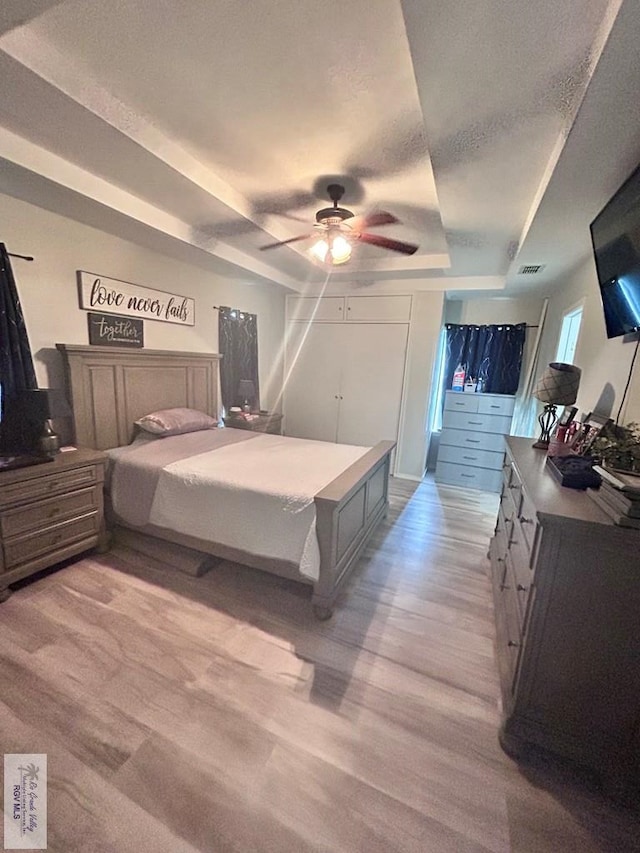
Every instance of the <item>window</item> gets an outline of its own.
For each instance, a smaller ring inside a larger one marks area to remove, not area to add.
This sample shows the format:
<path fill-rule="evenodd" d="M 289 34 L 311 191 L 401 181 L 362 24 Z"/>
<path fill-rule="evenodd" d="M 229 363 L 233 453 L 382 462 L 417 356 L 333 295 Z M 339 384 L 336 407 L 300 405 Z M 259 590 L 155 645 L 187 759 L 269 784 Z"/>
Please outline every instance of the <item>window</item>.
<path fill-rule="evenodd" d="M 581 304 L 567 311 L 563 317 L 562 324 L 556 357 L 556 361 L 562 363 L 573 364 L 583 313 L 583 305 Z"/>

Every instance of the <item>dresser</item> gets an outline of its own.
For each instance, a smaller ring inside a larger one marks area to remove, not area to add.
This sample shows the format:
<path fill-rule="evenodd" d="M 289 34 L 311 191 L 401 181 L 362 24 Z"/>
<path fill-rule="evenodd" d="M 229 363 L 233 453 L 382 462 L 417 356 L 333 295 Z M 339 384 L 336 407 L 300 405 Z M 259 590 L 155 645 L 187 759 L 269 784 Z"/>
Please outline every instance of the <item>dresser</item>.
<path fill-rule="evenodd" d="M 435 476 L 436 482 L 499 493 L 501 486 L 505 436 L 510 431 L 515 399 L 512 395 L 492 394 L 446 391 L 443 416 L 443 426 L 440 438 Z"/>
<path fill-rule="evenodd" d="M 0 472 L 0 601 L 4 601 L 10 595 L 9 585 L 40 570 L 105 542 L 103 509 L 104 453 L 91 450 L 76 450 L 57 454 L 53 461 L 18 469 Z"/>
<path fill-rule="evenodd" d="M 224 418 L 225 426 L 234 428 L 266 433 L 280 435 L 282 431 L 282 423 L 283 415 L 278 413 L 261 413 L 249 420 L 245 420 L 242 416 L 236 416 L 230 415 Z"/>
<path fill-rule="evenodd" d="M 536 745 L 596 771 L 613 795 L 626 795 L 640 777 L 640 531 L 617 527 L 584 492 L 562 487 L 548 471 L 545 452 L 531 448 L 532 439 L 507 437 L 500 507 L 490 553 L 496 628 L 496 647 L 503 701 L 503 719 L 499 738 L 506 751 L 517 757 Z"/>

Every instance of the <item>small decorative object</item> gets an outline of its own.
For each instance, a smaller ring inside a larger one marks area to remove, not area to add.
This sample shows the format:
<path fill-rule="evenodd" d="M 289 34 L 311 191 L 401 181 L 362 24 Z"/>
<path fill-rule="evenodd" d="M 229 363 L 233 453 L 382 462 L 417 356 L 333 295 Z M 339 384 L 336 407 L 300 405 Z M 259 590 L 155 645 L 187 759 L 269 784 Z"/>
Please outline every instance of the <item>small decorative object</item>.
<path fill-rule="evenodd" d="M 465 392 L 475 393 L 476 389 L 476 384 L 475 380 L 470 376 L 466 381 L 464 387 Z"/>
<path fill-rule="evenodd" d="M 251 413 L 251 405 L 255 396 L 255 387 L 252 380 L 243 379 L 239 381 L 238 391 L 238 395 L 242 401 L 242 407 L 244 413 Z"/>
<path fill-rule="evenodd" d="M 541 430 L 539 438 L 532 447 L 546 449 L 549 443 L 551 431 L 556 421 L 557 405 L 572 405 L 576 400 L 582 371 L 576 365 L 554 362 L 549 364 L 540 378 L 533 393 L 536 398 L 545 403 L 544 409 L 538 419 Z"/>

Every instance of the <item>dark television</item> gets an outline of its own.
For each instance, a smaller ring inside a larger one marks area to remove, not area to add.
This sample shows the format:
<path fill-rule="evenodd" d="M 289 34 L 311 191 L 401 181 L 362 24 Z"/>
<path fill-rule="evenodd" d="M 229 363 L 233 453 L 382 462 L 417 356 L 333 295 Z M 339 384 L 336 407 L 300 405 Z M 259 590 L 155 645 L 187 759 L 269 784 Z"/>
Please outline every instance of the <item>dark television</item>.
<path fill-rule="evenodd" d="M 640 165 L 614 195 L 591 224 L 590 228 L 603 307 L 607 336 L 612 338 L 635 332 L 640 329 Z"/>

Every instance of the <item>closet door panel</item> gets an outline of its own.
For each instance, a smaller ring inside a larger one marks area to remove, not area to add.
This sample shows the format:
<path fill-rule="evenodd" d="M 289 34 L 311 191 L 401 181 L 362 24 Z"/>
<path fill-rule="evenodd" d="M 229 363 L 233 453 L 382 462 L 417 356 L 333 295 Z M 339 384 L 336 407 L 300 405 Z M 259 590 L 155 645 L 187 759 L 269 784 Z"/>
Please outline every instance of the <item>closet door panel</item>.
<path fill-rule="evenodd" d="M 408 325 L 386 323 L 343 326 L 347 334 L 342 371 L 340 410 L 337 441 L 341 443 L 371 446 L 384 439 L 397 440 L 402 396 L 408 329 Z"/>
<path fill-rule="evenodd" d="M 286 357 L 287 373 L 284 398 L 285 422 L 285 434 L 289 436 L 335 442 L 337 437 L 337 430 L 340 401 L 340 377 L 343 351 L 340 332 L 344 325 L 330 324 L 297 324 L 289 324 L 287 332 Z"/>

